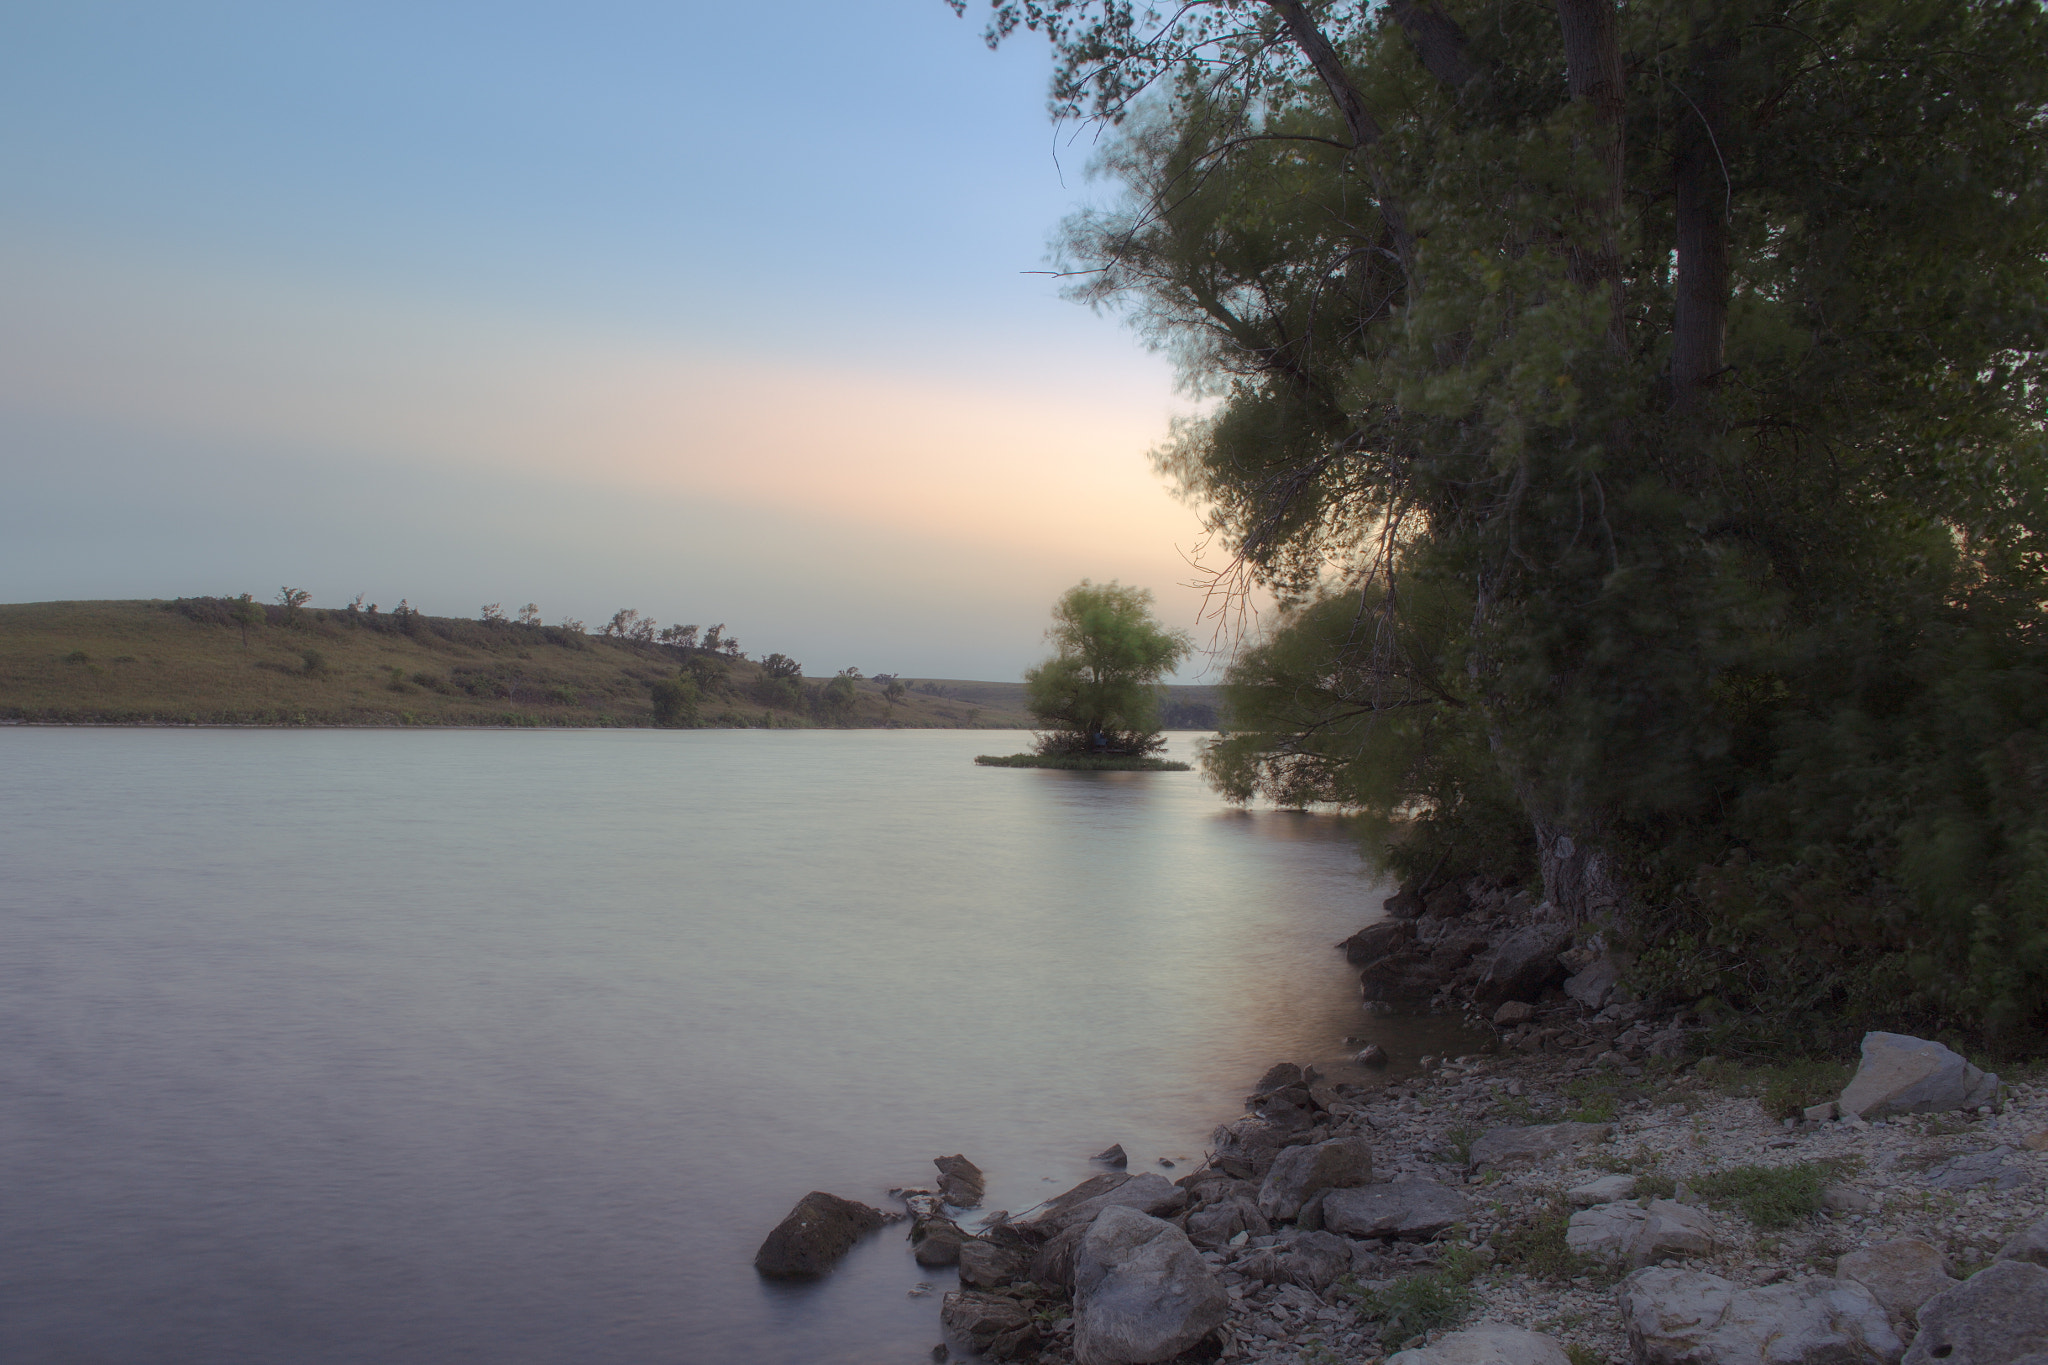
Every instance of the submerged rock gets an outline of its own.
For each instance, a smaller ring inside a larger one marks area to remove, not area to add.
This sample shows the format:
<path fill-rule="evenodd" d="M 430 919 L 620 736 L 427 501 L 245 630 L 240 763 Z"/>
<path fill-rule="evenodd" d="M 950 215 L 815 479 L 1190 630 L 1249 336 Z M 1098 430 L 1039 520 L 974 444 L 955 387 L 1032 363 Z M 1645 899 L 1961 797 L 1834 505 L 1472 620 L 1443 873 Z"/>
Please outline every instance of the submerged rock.
<path fill-rule="evenodd" d="M 1091 1158 L 1092 1161 L 1120 1169 L 1126 1166 L 1128 1162 L 1127 1154 L 1120 1144 L 1114 1144 L 1109 1148 Z"/>
<path fill-rule="evenodd" d="M 960 1209 L 972 1209 L 980 1206 L 985 1194 L 985 1182 L 983 1172 L 961 1154 L 933 1159 L 940 1174 L 939 1190 L 946 1203 Z"/>
<path fill-rule="evenodd" d="M 1108 1173 L 1093 1177 L 1052 1200 L 1025 1226 L 1052 1234 L 1071 1226 L 1092 1222 L 1100 1212 L 1110 1207 L 1129 1207 L 1152 1216 L 1176 1213 L 1186 1204 L 1187 1193 L 1154 1171 L 1135 1175 Z"/>
<path fill-rule="evenodd" d="M 760 1274 L 773 1278 L 807 1278 L 822 1275 L 862 1236 L 880 1228 L 886 1220 L 880 1210 L 824 1192 L 812 1192 L 799 1201 L 788 1216 L 772 1230 L 759 1249 L 753 1263 Z"/>

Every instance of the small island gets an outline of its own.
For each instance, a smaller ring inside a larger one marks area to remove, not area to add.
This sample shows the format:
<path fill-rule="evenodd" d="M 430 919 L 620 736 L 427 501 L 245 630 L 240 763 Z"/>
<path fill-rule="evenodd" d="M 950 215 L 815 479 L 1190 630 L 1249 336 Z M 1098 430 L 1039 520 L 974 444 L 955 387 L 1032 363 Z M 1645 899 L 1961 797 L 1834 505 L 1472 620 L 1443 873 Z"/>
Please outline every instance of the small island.
<path fill-rule="evenodd" d="M 1189 764 L 1156 756 L 1166 745 L 1159 722 L 1160 677 L 1187 656 L 1193 645 L 1184 632 L 1168 630 L 1152 615 L 1150 591 L 1113 582 L 1101 586 L 1085 579 L 1056 601 L 1047 635 L 1056 646 L 1054 655 L 1025 674 L 1026 706 L 1043 727 L 1032 753 L 977 756 L 981 766 L 1089 771 L 1189 771 Z"/>

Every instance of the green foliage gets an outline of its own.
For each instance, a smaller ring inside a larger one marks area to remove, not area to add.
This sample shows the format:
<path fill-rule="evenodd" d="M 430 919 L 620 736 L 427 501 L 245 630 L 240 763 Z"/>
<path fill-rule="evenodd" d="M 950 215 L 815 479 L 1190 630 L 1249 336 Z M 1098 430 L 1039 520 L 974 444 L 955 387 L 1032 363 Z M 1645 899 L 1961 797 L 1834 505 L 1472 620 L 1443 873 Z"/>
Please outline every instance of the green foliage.
<path fill-rule="evenodd" d="M 316 649 L 302 650 L 300 655 L 304 673 L 310 676 L 317 676 L 327 673 L 327 662 L 323 653 Z"/>
<path fill-rule="evenodd" d="M 1738 1208 L 1756 1227 L 1768 1230 L 1782 1229 L 1821 1211 L 1824 1188 L 1843 1174 L 1839 1162 L 1818 1161 L 1779 1167 L 1747 1165 L 1696 1178 L 1691 1184 L 1698 1195 L 1714 1206 Z"/>
<path fill-rule="evenodd" d="M 676 676 L 658 681 L 650 688 L 655 720 L 658 725 L 670 727 L 689 727 L 697 724 L 701 699 L 700 690 L 695 680 L 685 672 Z"/>
<path fill-rule="evenodd" d="M 1477 1300 L 1469 1285 L 1470 1274 L 1454 1270 L 1438 1269 L 1398 1279 L 1380 1289 L 1366 1289 L 1352 1284 L 1351 1293 L 1362 1318 L 1380 1323 L 1383 1340 L 1397 1343 L 1433 1330 L 1453 1327 L 1466 1320 Z"/>
<path fill-rule="evenodd" d="M 1055 644 L 1055 655 L 1025 673 L 1027 706 L 1048 731 L 1039 744 L 1042 753 L 1086 753 L 1099 732 L 1110 750 L 1143 754 L 1163 746 L 1157 721 L 1160 678 L 1185 658 L 1192 646 L 1185 633 L 1166 629 L 1152 616 L 1150 590 L 1084 580 L 1056 601 L 1047 637 Z"/>
<path fill-rule="evenodd" d="M 1589 1273 L 1596 1264 L 1570 1251 L 1566 1240 L 1572 1209 L 1561 1200 L 1554 1199 L 1528 1216 L 1515 1221 L 1495 1236 L 1497 1268 L 1543 1279 L 1569 1279 Z"/>
<path fill-rule="evenodd" d="M 1623 911 L 1660 992 L 1800 1031 L 1828 1018 L 1847 1031 L 1900 1014 L 2018 1040 L 2048 1025 L 2048 542 L 2048 208 L 2039 110 L 2048 104 L 2048 17 L 2037 4 L 1911 0 L 1648 0 L 1610 9 L 1623 59 L 1617 110 L 1572 96 L 1559 9 L 1487 1 L 1281 8 L 1245 0 L 1163 9 L 1001 1 L 992 31 L 1044 27 L 1059 58 L 1054 105 L 1121 123 L 1101 162 L 1129 200 L 1069 222 L 1062 256 L 1084 302 L 1121 307 L 1213 405 L 1158 454 L 1249 585 L 1273 589 L 1289 609 L 1231 675 L 1232 728 L 1209 768 L 1227 794 L 1341 803 L 1419 828 L 1389 856 L 1408 865 L 1541 870 L 1551 897 L 1579 915 Z M 1402 28 L 1438 12 L 1450 23 L 1428 50 Z M 1319 24 L 1335 55 L 1318 63 L 1299 26 Z"/>
<path fill-rule="evenodd" d="M 1189 771 L 1190 764 L 1144 755 L 1070 753 L 1036 754 L 980 755 L 974 761 L 980 766 L 1050 769 L 1076 771 Z"/>

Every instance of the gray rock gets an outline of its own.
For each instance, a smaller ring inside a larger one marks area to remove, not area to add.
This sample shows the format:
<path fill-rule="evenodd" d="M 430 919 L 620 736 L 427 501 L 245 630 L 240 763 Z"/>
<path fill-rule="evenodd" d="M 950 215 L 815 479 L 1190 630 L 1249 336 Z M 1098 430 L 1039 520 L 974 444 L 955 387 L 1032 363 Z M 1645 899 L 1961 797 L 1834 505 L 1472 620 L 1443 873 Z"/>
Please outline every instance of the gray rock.
<path fill-rule="evenodd" d="M 1414 937 L 1414 927 L 1411 923 L 1394 919 L 1386 919 L 1367 926 L 1339 944 L 1351 965 L 1360 966 L 1391 953 Z"/>
<path fill-rule="evenodd" d="M 1551 1337 L 1500 1322 L 1480 1322 L 1464 1330 L 1445 1334 L 1426 1347 L 1398 1352 L 1386 1358 L 1386 1365 L 1568 1365 L 1569 1356 Z"/>
<path fill-rule="evenodd" d="M 1371 1067 L 1383 1067 L 1389 1064 L 1390 1059 L 1384 1048 L 1376 1043 L 1368 1045 L 1355 1055 L 1354 1059 L 1358 1064 Z"/>
<path fill-rule="evenodd" d="M 1468 1216 L 1469 1202 L 1462 1193 L 1428 1180 L 1398 1180 L 1389 1184 L 1332 1190 L 1324 1196 L 1321 1209 L 1323 1225 L 1331 1231 L 1361 1237 L 1421 1239 L 1431 1237 Z"/>
<path fill-rule="evenodd" d="M 1473 997 L 1483 1006 L 1495 1006 L 1510 999 L 1533 1001 L 1547 987 L 1565 974 L 1556 956 L 1570 944 L 1571 928 L 1560 924 L 1536 924 L 1514 931 L 1479 959 Z"/>
<path fill-rule="evenodd" d="M 1089 1225 L 1081 1223 L 1068 1227 L 1036 1249 L 1028 1272 L 1030 1279 L 1050 1292 L 1071 1294 L 1075 1266 L 1080 1242 Z"/>
<path fill-rule="evenodd" d="M 1602 1008 L 1611 996 L 1619 980 L 1619 967 L 1612 958 L 1604 956 L 1596 959 L 1570 976 L 1562 986 L 1567 996 L 1587 1008 L 1596 1010 Z"/>
<path fill-rule="evenodd" d="M 1238 1179 L 1261 1180 L 1270 1168 L 1276 1155 L 1300 1129 L 1290 1118 L 1279 1122 L 1256 1116 L 1245 1116 L 1230 1124 L 1217 1128 L 1211 1135 L 1214 1164 Z"/>
<path fill-rule="evenodd" d="M 1807 1122 L 1814 1123 L 1831 1121 L 1839 1116 L 1838 1106 L 1833 1100 L 1820 1104 L 1804 1107 L 1802 1115 Z"/>
<path fill-rule="evenodd" d="M 1094 1162 L 1103 1164 L 1120 1169 L 1128 1165 L 1127 1154 L 1120 1144 L 1114 1144 L 1110 1147 L 1090 1159 Z"/>
<path fill-rule="evenodd" d="M 1246 1277 L 1274 1284 L 1295 1284 L 1319 1293 L 1351 1270 L 1354 1243 L 1348 1239 L 1319 1231 L 1306 1231 L 1293 1234 L 1236 1262 L 1232 1268 Z"/>
<path fill-rule="evenodd" d="M 1996 1075 L 1988 1075 L 1942 1044 L 1899 1034 L 1872 1031 L 1862 1039 L 1860 1067 L 1837 1101 L 1842 1115 L 1870 1119 L 1906 1113 L 1945 1112 L 1991 1102 L 2000 1084 Z"/>
<path fill-rule="evenodd" d="M 1367 964 L 1360 972 L 1361 996 L 1366 1003 L 1417 1003 L 1426 1001 L 1449 981 L 1452 969 L 1440 967 L 1433 963 L 1430 949 L 1425 945 L 1411 943 Z"/>
<path fill-rule="evenodd" d="M 1654 1267 L 1637 1271 L 1620 1285 L 1618 1295 L 1634 1365 L 1886 1365 L 1899 1360 L 1903 1347 L 1879 1301 L 1861 1284 L 1818 1277 L 1746 1290 L 1718 1276 L 1689 1270 Z"/>
<path fill-rule="evenodd" d="M 1606 1140 L 1612 1131 L 1610 1125 L 1586 1123 L 1557 1123 L 1544 1125 L 1490 1129 L 1470 1145 L 1469 1158 L 1472 1167 L 1501 1166 L 1520 1161 L 1533 1161 L 1574 1148 Z"/>
<path fill-rule="evenodd" d="M 1861 1283 L 1892 1313 L 1908 1320 L 1930 1298 L 1956 1283 L 1947 1273 L 1942 1252 L 1925 1241 L 1906 1237 L 1847 1253 L 1837 1260 L 1836 1278 Z"/>
<path fill-rule="evenodd" d="M 1637 1177 L 1617 1174 L 1599 1178 L 1568 1190 L 1566 1194 L 1567 1200 L 1576 1207 L 1583 1208 L 1632 1198 L 1637 1182 Z"/>
<path fill-rule="evenodd" d="M 995 1288 L 1023 1278 L 1029 1273 L 1029 1262 L 1021 1251 L 982 1239 L 970 1239 L 961 1246 L 958 1255 L 959 1278 L 962 1284 L 972 1288 Z"/>
<path fill-rule="evenodd" d="M 1614 1202 L 1595 1206 L 1571 1215 L 1567 1231 L 1567 1246 L 1573 1253 L 1616 1264 L 1640 1268 L 1666 1256 L 1711 1254 L 1714 1244 L 1711 1225 L 1702 1211 L 1667 1200 L 1650 1200 L 1646 1206 L 1630 1202 Z"/>
<path fill-rule="evenodd" d="M 1079 1365 L 1136 1365 L 1167 1360 L 1194 1345 L 1228 1319 L 1230 1296 L 1184 1234 L 1173 1225 L 1122 1206 L 1105 1208 L 1089 1227 L 1081 1242 L 1074 1279 L 1075 1359 Z"/>
<path fill-rule="evenodd" d="M 1997 1190 L 2016 1189 L 2025 1183 L 2025 1172 L 2005 1159 L 2013 1154 L 2012 1148 L 2001 1146 L 1990 1150 L 1962 1155 L 1929 1169 L 1925 1177 L 1928 1184 L 1939 1189 L 1957 1192 L 1985 1188 Z"/>
<path fill-rule="evenodd" d="M 1198 1246 L 1212 1250 L 1223 1246 L 1241 1230 L 1255 1236 L 1266 1236 L 1273 1230 L 1252 1200 L 1247 1198 L 1231 1198 L 1190 1213 L 1186 1220 L 1188 1235 Z"/>
<path fill-rule="evenodd" d="M 1532 1004 L 1517 1000 L 1510 1000 L 1499 1007 L 1492 1016 L 1492 1023 L 1499 1027 L 1510 1027 L 1528 1022 L 1535 1017 L 1536 1010 Z"/>
<path fill-rule="evenodd" d="M 885 1220 L 880 1210 L 824 1192 L 813 1191 L 800 1200 L 785 1219 L 773 1229 L 758 1250 L 754 1264 L 759 1274 L 772 1278 L 808 1278 L 824 1274 L 860 1237 L 881 1227 Z"/>
<path fill-rule="evenodd" d="M 1932 1297 L 1918 1309 L 1919 1333 L 1905 1359 L 1905 1365 L 2012 1365 L 2025 1358 L 2048 1354 L 2048 1269 L 2027 1261 L 2000 1259 L 1963 1282 Z"/>
<path fill-rule="evenodd" d="M 982 1171 L 961 1154 L 933 1159 L 939 1173 L 939 1191 L 945 1202 L 959 1209 L 972 1209 L 980 1206 L 985 1192 L 985 1183 Z"/>
<path fill-rule="evenodd" d="M 1388 917 L 1399 920 L 1412 920 L 1422 915 L 1426 907 L 1423 897 L 1413 891 L 1404 888 L 1393 896 L 1386 898 L 1383 903 L 1383 907 Z"/>
<path fill-rule="evenodd" d="M 946 1220 L 933 1218 L 925 1221 L 913 1250 L 914 1258 L 919 1265 L 928 1268 L 940 1268 L 957 1264 L 968 1237 L 959 1227 Z"/>
<path fill-rule="evenodd" d="M 1372 1178 L 1372 1153 L 1370 1144 L 1361 1137 L 1344 1137 L 1320 1143 L 1284 1148 L 1277 1153 L 1257 1197 L 1260 1211 L 1268 1221 L 1286 1221 L 1295 1218 L 1305 1201 L 1319 1190 L 1366 1185 Z"/>
<path fill-rule="evenodd" d="M 2036 1222 L 2018 1234 L 2001 1249 L 1999 1259 L 2022 1261 L 2048 1267 L 2048 1217 Z"/>
<path fill-rule="evenodd" d="M 1306 1085 L 1306 1078 L 1301 1067 L 1292 1063 L 1277 1063 L 1268 1070 L 1254 1087 L 1246 1102 L 1250 1103 L 1287 1088 Z"/>
<path fill-rule="evenodd" d="M 1875 1212 L 1879 1206 L 1875 1198 L 1851 1186 L 1838 1184 L 1826 1187 L 1822 1194 L 1822 1204 L 1827 1210 L 1838 1214 Z"/>
<path fill-rule="evenodd" d="M 970 1291 L 956 1291 L 947 1294 L 942 1302 L 940 1320 L 946 1330 L 968 1341 L 977 1352 L 991 1353 L 999 1341 L 1012 1345 L 1009 1354 L 1015 1354 L 1015 1343 L 1034 1328 L 1030 1313 L 1020 1302 L 1007 1296 Z"/>
<path fill-rule="evenodd" d="M 1122 1173 L 1108 1173 L 1093 1177 L 1050 1201 L 1042 1211 L 1023 1225 L 1044 1232 L 1058 1232 L 1072 1225 L 1090 1223 L 1103 1209 L 1113 1206 L 1129 1207 L 1150 1215 L 1165 1215 L 1180 1211 L 1187 1199 L 1185 1192 L 1154 1171 L 1134 1176 Z"/>

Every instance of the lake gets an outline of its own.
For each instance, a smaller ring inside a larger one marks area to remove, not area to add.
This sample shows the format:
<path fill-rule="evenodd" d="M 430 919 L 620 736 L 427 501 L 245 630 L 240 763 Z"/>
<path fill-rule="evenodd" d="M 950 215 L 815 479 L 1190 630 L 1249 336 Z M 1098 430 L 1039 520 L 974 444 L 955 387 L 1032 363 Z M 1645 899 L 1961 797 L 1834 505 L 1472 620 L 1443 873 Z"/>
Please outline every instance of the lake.
<path fill-rule="evenodd" d="M 891 1207 L 890 1187 L 931 1183 L 931 1157 L 961 1151 L 988 1172 L 990 1206 L 1020 1211 L 1092 1173 L 1087 1157 L 1120 1141 L 1140 1171 L 1164 1156 L 1186 1166 L 1268 1063 L 1310 1060 L 1348 1076 L 1346 1034 L 1380 1037 L 1400 1061 L 1450 1040 L 1440 1025 L 1366 1017 L 1335 941 L 1376 915 L 1383 895 L 1337 817 L 1231 810 L 1194 774 L 1082 774 L 974 768 L 973 753 L 1016 751 L 1028 736 L 987 732 L 93 730 L 4 727 L 0 737 L 0 1358 L 12 1362 L 636 1362 L 869 1363 L 928 1359 L 950 1273 L 920 1270 L 897 1227 L 868 1240 L 827 1280 L 797 1287 L 759 1281 L 749 1261 L 764 1234 L 812 1188 Z"/>

